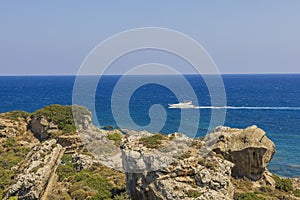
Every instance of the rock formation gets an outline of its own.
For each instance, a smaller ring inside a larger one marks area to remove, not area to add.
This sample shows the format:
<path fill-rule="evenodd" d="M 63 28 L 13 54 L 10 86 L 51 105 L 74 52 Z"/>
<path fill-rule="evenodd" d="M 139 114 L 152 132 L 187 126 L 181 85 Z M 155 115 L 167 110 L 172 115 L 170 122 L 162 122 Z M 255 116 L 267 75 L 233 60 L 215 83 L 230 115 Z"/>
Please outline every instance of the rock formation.
<path fill-rule="evenodd" d="M 195 199 L 199 200 L 260 198 L 295 199 L 300 191 L 300 179 L 289 179 L 281 178 L 270 173 L 266 168 L 275 152 L 275 144 L 267 138 L 264 131 L 254 126 L 243 129 L 237 129 L 226 127 L 218 127 L 202 140 L 189 138 L 183 134 L 175 133 L 167 135 L 150 133 L 146 131 L 120 130 L 110 128 L 102 129 L 94 126 L 91 121 L 91 114 L 83 107 L 75 106 L 75 114 L 69 106 L 52 105 L 32 114 L 18 111 L 6 114 L 0 114 L 0 149 L 4 159 L 6 155 L 12 156 L 14 151 L 18 153 L 12 160 L 22 160 L 10 168 L 6 161 L 0 169 L 5 172 L 9 172 L 12 176 L 7 176 L 5 188 L 0 191 L 0 196 L 4 195 L 4 199 L 11 197 L 21 199 L 86 199 L 92 197 L 96 199 L 127 199 L 125 192 L 125 174 L 126 176 L 126 190 L 132 200 L 148 200 Z M 28 155 L 21 159 L 22 152 Z M 95 180 L 98 184 L 89 184 Z M 59 113 L 58 118 L 54 113 Z M 74 121 L 71 114 L 75 116 Z"/>
<path fill-rule="evenodd" d="M 266 169 L 266 167 L 272 158 L 275 152 L 275 145 L 271 140 L 267 138 L 264 131 L 260 129 L 255 126 L 252 126 L 245 129 L 237 129 L 226 127 L 218 127 L 210 134 L 205 138 L 204 150 L 212 150 L 218 154 L 221 154 L 224 158 L 233 163 L 234 163 L 234 167 L 232 169 L 232 176 L 239 178 L 246 177 L 252 180 L 259 180 L 262 176 Z"/>
<path fill-rule="evenodd" d="M 57 164 L 58 164 L 63 153 L 62 147 L 54 140 L 49 140 L 45 142 L 39 146 L 34 147 L 32 151 L 28 155 L 24 163 L 17 170 L 23 172 L 17 176 L 17 182 L 10 187 L 6 195 L 5 199 L 9 199 L 9 197 L 14 196 L 18 196 L 19 199 L 27 199 L 36 200 L 40 199 L 45 189 L 52 174 L 55 172 Z"/>
<path fill-rule="evenodd" d="M 29 128 L 35 136 L 37 138 L 41 141 L 44 141 L 50 138 L 51 135 L 56 133 L 59 132 L 57 125 L 50 121 L 44 116 L 33 116 L 29 121 Z"/>
<path fill-rule="evenodd" d="M 233 199 L 234 189 L 230 181 L 231 168 L 234 167 L 232 163 L 216 156 L 213 152 L 205 158 L 199 157 L 199 149 L 203 143 L 199 140 L 193 140 L 181 134 L 173 134 L 160 138 L 159 145 L 152 148 L 147 147 L 147 138 L 152 139 L 153 135 L 147 132 L 136 132 L 132 131 L 127 134 L 122 147 L 123 158 L 123 164 L 126 174 L 127 188 L 129 195 L 132 199 L 156 200 L 157 199 L 212 199 Z"/>

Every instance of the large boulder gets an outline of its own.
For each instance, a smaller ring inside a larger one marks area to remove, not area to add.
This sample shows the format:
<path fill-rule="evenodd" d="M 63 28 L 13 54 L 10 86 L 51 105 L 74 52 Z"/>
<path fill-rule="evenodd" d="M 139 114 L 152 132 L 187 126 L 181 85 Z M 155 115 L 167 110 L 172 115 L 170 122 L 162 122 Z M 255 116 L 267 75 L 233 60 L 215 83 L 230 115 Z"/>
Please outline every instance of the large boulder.
<path fill-rule="evenodd" d="M 262 176 L 266 169 L 266 167 L 272 158 L 275 152 L 275 145 L 271 140 L 267 138 L 266 133 L 261 129 L 256 126 L 252 126 L 245 129 L 238 129 L 226 127 L 218 127 L 210 134 L 206 137 L 204 141 L 203 150 L 211 150 L 218 154 L 220 154 L 229 161 L 234 163 L 234 167 L 232 169 L 232 176 L 239 178 L 246 177 L 252 180 L 259 180 Z"/>

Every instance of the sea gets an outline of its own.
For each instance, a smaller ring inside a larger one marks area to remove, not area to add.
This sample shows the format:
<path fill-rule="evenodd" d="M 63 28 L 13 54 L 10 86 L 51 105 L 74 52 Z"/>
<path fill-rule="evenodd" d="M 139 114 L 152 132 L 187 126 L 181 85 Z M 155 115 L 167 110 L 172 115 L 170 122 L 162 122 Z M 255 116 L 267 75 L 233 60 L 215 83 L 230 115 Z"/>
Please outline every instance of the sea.
<path fill-rule="evenodd" d="M 210 90 L 203 78 L 198 75 L 184 75 L 184 77 L 191 86 L 196 96 L 199 108 L 194 108 L 192 112 L 200 113 L 196 123 L 191 124 L 194 115 L 189 115 L 187 119 L 182 116 L 183 110 L 179 109 L 170 109 L 168 104 L 178 103 L 179 97 L 195 101 L 189 94 L 185 94 L 182 84 L 175 75 L 161 75 L 152 77 L 139 75 L 129 77 L 121 84 L 126 85 L 126 80 L 132 85 L 146 79 L 153 80 L 144 85 L 135 85 L 136 89 L 130 95 L 130 99 L 122 97 L 122 92 L 118 94 L 115 89 L 122 76 L 114 75 L 107 75 L 100 77 L 86 77 L 87 80 L 98 79 L 95 94 L 81 100 L 90 110 L 94 105 L 93 121 L 100 126 L 110 126 L 124 128 L 131 128 L 130 123 L 126 124 L 126 120 L 120 124 L 115 118 L 122 119 L 126 114 L 121 106 L 128 106 L 129 116 L 134 123 L 138 125 L 139 129 L 147 129 L 147 125 L 151 123 L 149 111 L 153 105 L 160 105 L 159 109 L 165 119 L 161 119 L 163 125 L 158 132 L 167 134 L 178 131 L 182 121 L 184 121 L 187 136 L 189 128 L 197 130 L 196 136 L 202 137 L 210 131 L 209 124 L 212 119 L 211 115 L 214 109 L 222 109 L 226 115 L 224 124 L 217 124 L 238 128 L 245 128 L 252 125 L 256 125 L 264 130 L 268 137 L 276 144 L 276 153 L 267 168 L 272 172 L 287 177 L 300 177 L 300 171 L 300 74 L 264 74 L 254 75 L 222 75 L 226 97 L 226 107 L 218 108 L 212 107 Z M 31 112 L 51 104 L 71 105 L 73 101 L 73 91 L 74 83 L 77 77 L 73 76 L 0 76 L 0 112 L 6 112 L 14 110 L 23 110 Z M 119 100 L 119 108 L 112 110 L 112 94 Z M 172 88 L 159 84 L 159 79 L 171 83 Z M 132 91 L 129 87 L 127 91 L 123 86 L 123 94 Z M 156 116 L 160 120 L 160 115 Z M 177 88 L 176 92 L 173 88 Z"/>

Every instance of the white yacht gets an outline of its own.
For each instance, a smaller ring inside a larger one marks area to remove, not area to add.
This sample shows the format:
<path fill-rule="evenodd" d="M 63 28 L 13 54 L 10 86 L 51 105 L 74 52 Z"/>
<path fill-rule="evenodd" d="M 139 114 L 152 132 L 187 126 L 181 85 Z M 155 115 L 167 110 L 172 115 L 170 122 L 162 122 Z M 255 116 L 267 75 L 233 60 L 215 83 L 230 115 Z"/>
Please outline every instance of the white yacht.
<path fill-rule="evenodd" d="M 182 102 L 175 104 L 168 104 L 169 106 L 169 108 L 176 108 L 185 109 L 192 108 L 196 107 L 192 104 L 192 101 L 188 101 L 186 102 Z"/>

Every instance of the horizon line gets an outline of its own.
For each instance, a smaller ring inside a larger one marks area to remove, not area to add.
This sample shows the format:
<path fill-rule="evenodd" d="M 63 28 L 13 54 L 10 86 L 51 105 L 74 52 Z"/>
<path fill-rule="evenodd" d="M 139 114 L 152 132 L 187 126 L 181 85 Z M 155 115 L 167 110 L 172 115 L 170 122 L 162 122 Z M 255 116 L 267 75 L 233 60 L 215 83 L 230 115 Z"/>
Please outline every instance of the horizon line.
<path fill-rule="evenodd" d="M 264 72 L 262 73 L 258 72 L 254 72 L 252 73 L 229 73 L 211 74 L 203 74 L 191 73 L 173 74 L 163 74 L 165 73 L 159 74 L 154 74 L 156 73 L 150 74 L 132 74 L 128 76 L 153 76 L 158 75 L 156 76 L 165 75 L 296 75 L 300 74 L 300 72 Z M 77 76 L 77 74 L 0 74 L 0 77 L 5 77 L 20 76 Z M 123 74 L 104 74 L 101 76 L 121 76 L 125 74 Z M 100 75 L 91 74 L 88 74 L 84 75 L 79 75 L 82 76 L 98 76 Z"/>

